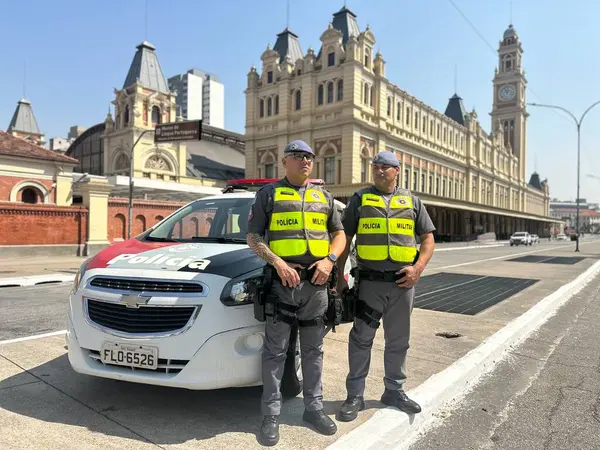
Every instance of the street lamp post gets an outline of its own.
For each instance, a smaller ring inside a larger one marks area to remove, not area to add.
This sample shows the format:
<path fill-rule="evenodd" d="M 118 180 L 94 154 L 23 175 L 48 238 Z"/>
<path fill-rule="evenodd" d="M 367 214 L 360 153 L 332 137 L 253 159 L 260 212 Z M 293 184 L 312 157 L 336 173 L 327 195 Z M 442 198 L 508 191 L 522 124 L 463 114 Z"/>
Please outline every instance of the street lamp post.
<path fill-rule="evenodd" d="M 600 100 L 594 103 L 587 108 L 579 120 L 568 110 L 560 106 L 532 103 L 527 103 L 532 106 L 551 108 L 562 110 L 570 116 L 575 122 L 577 129 L 577 184 L 576 207 L 576 247 L 575 252 L 579 252 L 579 222 L 580 218 L 579 209 L 580 185 L 580 133 L 582 121 L 590 110 L 597 105 L 600 104 Z"/>
<path fill-rule="evenodd" d="M 132 146 L 129 157 L 130 158 L 129 165 L 129 193 L 128 216 L 128 239 L 131 239 L 132 228 L 133 212 L 133 199 L 134 183 L 133 179 L 134 173 L 134 164 L 133 166 L 134 158 L 134 151 L 135 147 L 144 135 L 149 132 L 154 132 L 154 130 L 144 130 L 140 135 Z"/>

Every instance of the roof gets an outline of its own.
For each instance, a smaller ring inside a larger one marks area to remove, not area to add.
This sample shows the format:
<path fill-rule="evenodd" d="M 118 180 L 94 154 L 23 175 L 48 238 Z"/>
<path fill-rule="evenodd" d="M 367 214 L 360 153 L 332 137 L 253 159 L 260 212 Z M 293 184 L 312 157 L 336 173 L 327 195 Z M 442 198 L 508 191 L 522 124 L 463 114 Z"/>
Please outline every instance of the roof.
<path fill-rule="evenodd" d="M 11 135 L 5 132 L 0 131 L 0 154 L 3 155 L 42 160 L 77 164 L 78 160 L 70 157 L 64 156 L 20 138 Z"/>
<path fill-rule="evenodd" d="M 336 29 L 342 32 L 342 44 L 345 46 L 351 36 L 357 37 L 360 33 L 359 27 L 355 17 L 357 17 L 354 13 L 344 6 L 341 10 L 333 14 L 333 19 L 332 26 Z"/>
<path fill-rule="evenodd" d="M 146 40 L 136 47 L 137 49 L 130 67 L 125 81 L 123 85 L 123 89 L 132 86 L 137 82 L 146 87 L 161 93 L 170 93 L 167 82 L 162 71 L 158 58 L 155 52 L 155 47 Z"/>
<path fill-rule="evenodd" d="M 541 181 L 538 173 L 534 172 L 531 176 L 528 184 L 532 187 L 539 190 L 543 190 Z"/>
<path fill-rule="evenodd" d="M 444 114 L 448 117 L 461 125 L 465 125 L 465 119 L 466 111 L 461 97 L 456 94 L 454 94 L 450 99 Z"/>
<path fill-rule="evenodd" d="M 512 37 L 517 37 L 517 34 L 515 29 L 514 29 L 512 24 L 510 24 L 508 28 L 505 30 L 503 38 L 506 39 Z"/>
<path fill-rule="evenodd" d="M 42 135 L 40 130 L 31 105 L 31 102 L 24 98 L 18 101 L 18 104 L 7 131 L 10 132 L 17 131 L 30 134 Z"/>
<path fill-rule="evenodd" d="M 193 177 L 214 179 L 224 181 L 234 179 L 242 179 L 245 175 L 245 169 L 243 168 L 235 167 L 220 163 L 198 154 L 191 154 L 186 165 L 187 175 Z"/>
<path fill-rule="evenodd" d="M 302 59 L 303 55 L 297 35 L 287 28 L 285 30 L 277 35 L 277 39 L 274 48 L 274 50 L 278 52 L 280 56 L 279 62 L 283 63 L 288 55 L 294 65 L 298 59 Z"/>

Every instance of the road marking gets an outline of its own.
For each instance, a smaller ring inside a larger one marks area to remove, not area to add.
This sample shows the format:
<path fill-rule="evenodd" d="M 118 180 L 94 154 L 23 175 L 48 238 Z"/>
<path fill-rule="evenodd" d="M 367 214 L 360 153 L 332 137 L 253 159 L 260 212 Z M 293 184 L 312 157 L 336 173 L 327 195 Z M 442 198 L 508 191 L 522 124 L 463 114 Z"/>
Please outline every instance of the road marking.
<path fill-rule="evenodd" d="M 3 345 L 32 340 L 55 336 L 61 335 L 66 333 L 68 331 L 66 330 L 60 330 L 60 331 L 28 336 L 25 337 L 12 339 L 8 340 L 0 341 L 0 345 Z"/>
<path fill-rule="evenodd" d="M 525 255 L 547 251 L 552 250 L 547 248 L 543 248 L 537 250 L 519 253 L 512 254 L 489 258 L 463 263 L 458 264 L 439 267 L 431 267 L 430 271 L 431 270 L 438 270 L 464 266 L 482 262 L 504 259 L 505 258 Z M 567 245 L 561 245 L 562 248 Z M 434 252 L 435 255 L 435 249 Z"/>

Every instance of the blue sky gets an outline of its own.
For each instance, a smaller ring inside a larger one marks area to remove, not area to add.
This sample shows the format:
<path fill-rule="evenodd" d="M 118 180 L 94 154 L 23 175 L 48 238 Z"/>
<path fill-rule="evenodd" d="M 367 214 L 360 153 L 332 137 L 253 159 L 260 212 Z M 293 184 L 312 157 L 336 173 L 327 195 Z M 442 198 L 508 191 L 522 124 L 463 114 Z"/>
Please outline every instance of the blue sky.
<path fill-rule="evenodd" d="M 260 55 L 286 25 L 286 0 L 259 1 L 227 0 L 216 2 L 193 0 L 148 0 L 147 35 L 144 18 L 145 0 L 108 0 L 101 2 L 54 0 L 0 0 L 0 9 L 6 19 L 0 29 L 0 42 L 4 43 L 0 76 L 0 130 L 7 127 L 17 102 L 23 94 L 23 71 L 26 63 L 26 95 L 32 102 L 39 124 L 47 138 L 66 135 L 71 125 L 90 126 L 104 119 L 115 88 L 121 88 L 137 45 L 146 38 L 155 45 L 164 72 L 167 77 L 194 67 L 217 74 L 225 85 L 225 127 L 234 131 L 244 133 L 246 74 L 253 63 L 260 68 Z M 361 30 L 370 25 L 385 60 L 388 79 L 443 113 L 454 90 L 454 69 L 458 66 L 458 90 L 468 110 L 475 108 L 485 129 L 489 132 L 492 100 L 492 80 L 498 59 L 484 40 L 495 49 L 510 20 L 510 0 L 452 0 L 483 36 L 483 41 L 448 0 L 347 0 L 348 7 L 357 14 Z M 512 0 L 512 21 L 523 43 L 529 102 L 550 103 L 565 107 L 579 117 L 589 105 L 600 98 L 600 36 L 597 32 L 600 3 L 594 0 Z M 559 112 L 529 106 L 528 133 L 528 174 L 535 170 L 549 179 L 552 196 L 567 200 L 576 196 L 576 128 L 572 121 Z M 320 37 L 334 13 L 343 6 L 343 0 L 290 0 L 290 28 L 299 35 L 304 53 L 310 45 L 318 51 Z M 581 196 L 600 203 L 600 179 L 587 178 L 586 174 L 600 175 L 600 105 L 589 113 L 582 125 Z"/>

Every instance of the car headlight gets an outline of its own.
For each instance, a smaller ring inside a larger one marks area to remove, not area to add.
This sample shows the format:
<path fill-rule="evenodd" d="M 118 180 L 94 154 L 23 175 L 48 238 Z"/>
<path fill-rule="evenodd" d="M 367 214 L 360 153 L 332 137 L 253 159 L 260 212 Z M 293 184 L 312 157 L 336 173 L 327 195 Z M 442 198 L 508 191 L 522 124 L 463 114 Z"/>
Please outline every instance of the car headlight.
<path fill-rule="evenodd" d="M 72 292 L 76 292 L 79 288 L 80 282 L 86 272 L 89 259 L 82 264 L 77 272 L 73 281 L 73 283 Z"/>
<path fill-rule="evenodd" d="M 238 277 L 231 280 L 225 285 L 221 295 L 221 302 L 227 306 L 239 306 L 253 303 L 256 290 L 251 289 L 252 284 L 260 282 L 264 273 L 262 268 L 260 268 Z"/>

